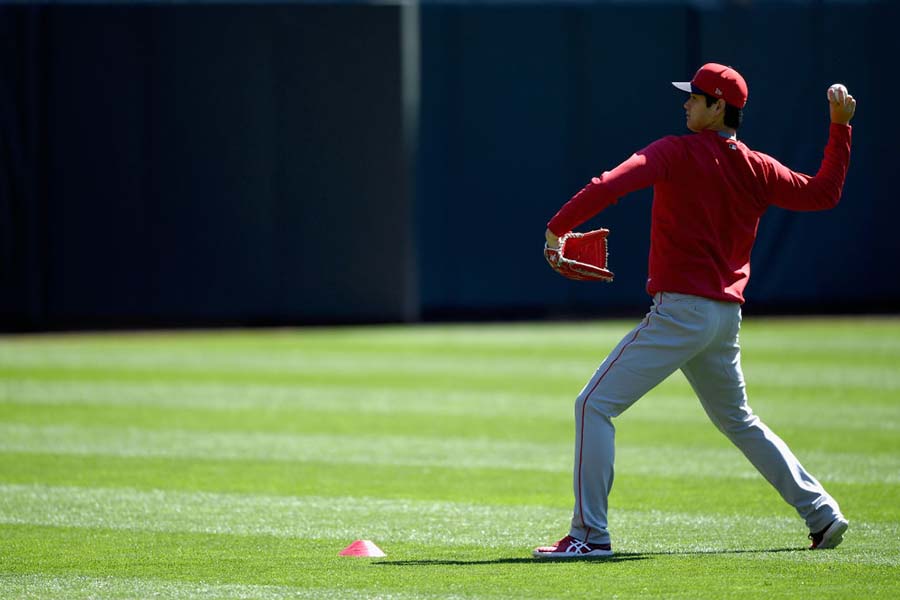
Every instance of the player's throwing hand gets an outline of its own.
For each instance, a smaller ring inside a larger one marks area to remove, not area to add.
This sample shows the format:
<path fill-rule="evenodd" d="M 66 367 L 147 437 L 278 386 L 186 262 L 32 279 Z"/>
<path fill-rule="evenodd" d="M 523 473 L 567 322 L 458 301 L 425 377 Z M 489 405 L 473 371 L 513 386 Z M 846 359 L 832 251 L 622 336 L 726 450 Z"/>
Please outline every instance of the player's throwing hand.
<path fill-rule="evenodd" d="M 830 110 L 831 122 L 846 125 L 854 117 L 856 106 L 856 101 L 843 84 L 835 83 L 827 90 L 827 96 L 830 106 Z"/>

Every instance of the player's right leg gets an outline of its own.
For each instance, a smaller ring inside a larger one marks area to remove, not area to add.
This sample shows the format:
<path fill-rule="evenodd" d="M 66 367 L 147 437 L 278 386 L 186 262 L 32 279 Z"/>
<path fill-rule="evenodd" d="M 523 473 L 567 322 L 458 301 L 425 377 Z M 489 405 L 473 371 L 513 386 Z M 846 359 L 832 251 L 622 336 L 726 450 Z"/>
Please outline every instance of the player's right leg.
<path fill-rule="evenodd" d="M 748 404 L 744 379 L 740 363 L 740 348 L 738 338 L 740 311 L 737 305 L 717 303 L 722 314 L 723 327 L 720 336 L 711 343 L 709 347 L 686 363 L 682 368 L 710 419 L 741 451 L 788 503 L 792 505 L 806 522 L 812 536 L 819 536 L 819 546 L 813 537 L 813 547 L 833 547 L 839 543 L 847 524 L 837 503 L 814 477 L 807 472 L 784 441 L 767 427 L 753 412 Z"/>

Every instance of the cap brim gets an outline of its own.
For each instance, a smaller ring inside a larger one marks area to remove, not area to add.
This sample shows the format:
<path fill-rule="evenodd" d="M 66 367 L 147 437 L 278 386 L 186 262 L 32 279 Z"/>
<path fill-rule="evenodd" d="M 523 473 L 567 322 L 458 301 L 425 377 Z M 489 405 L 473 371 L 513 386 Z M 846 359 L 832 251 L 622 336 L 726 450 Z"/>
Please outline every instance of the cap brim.
<path fill-rule="evenodd" d="M 672 82 L 672 85 L 676 88 L 684 92 L 689 93 L 695 93 L 692 86 L 691 82 Z"/>

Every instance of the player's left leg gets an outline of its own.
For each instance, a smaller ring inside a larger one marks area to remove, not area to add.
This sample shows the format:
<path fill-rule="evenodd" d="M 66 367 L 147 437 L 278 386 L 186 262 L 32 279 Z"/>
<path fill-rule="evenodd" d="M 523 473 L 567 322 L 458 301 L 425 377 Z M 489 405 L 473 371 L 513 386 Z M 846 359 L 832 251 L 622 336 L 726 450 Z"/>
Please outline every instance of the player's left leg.
<path fill-rule="evenodd" d="M 607 525 L 608 498 L 614 478 L 615 433 L 613 420 L 707 345 L 716 330 L 717 322 L 695 308 L 703 299 L 682 294 L 656 294 L 652 308 L 640 325 L 627 334 L 606 358 L 580 393 L 575 404 L 575 449 L 573 479 L 575 502 L 569 536 L 584 543 L 604 545 L 611 543 Z"/>
<path fill-rule="evenodd" d="M 813 476 L 807 472 L 784 441 L 768 428 L 753 412 L 748 404 L 745 384 L 740 362 L 740 347 L 738 337 L 741 317 L 739 305 L 726 303 L 715 303 L 723 325 L 719 336 L 702 352 L 686 363 L 682 368 L 710 419 L 741 451 L 788 503 L 792 505 L 806 522 L 811 532 L 827 530 L 836 520 L 846 528 L 846 523 L 836 502 Z"/>

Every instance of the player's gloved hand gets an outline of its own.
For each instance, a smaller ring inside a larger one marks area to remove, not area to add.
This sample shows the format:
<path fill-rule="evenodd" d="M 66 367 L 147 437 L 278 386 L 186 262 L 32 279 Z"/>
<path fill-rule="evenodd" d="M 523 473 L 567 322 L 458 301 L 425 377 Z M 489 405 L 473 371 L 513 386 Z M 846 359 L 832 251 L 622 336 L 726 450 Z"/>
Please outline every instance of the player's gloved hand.
<path fill-rule="evenodd" d="M 548 230 L 544 253 L 545 258 L 550 266 L 561 275 L 570 279 L 584 281 L 613 281 L 613 273 L 607 269 L 607 260 L 608 256 L 607 239 L 610 230 L 604 228 L 584 233 L 578 233 L 570 232 L 555 240 L 555 236 Z M 558 241 L 557 246 L 553 245 L 553 241 Z"/>
<path fill-rule="evenodd" d="M 846 125 L 854 117 L 856 106 L 856 101 L 843 84 L 835 83 L 827 90 L 827 96 L 830 107 L 830 118 L 833 123 Z"/>
<path fill-rule="evenodd" d="M 548 228 L 545 233 L 546 246 L 554 249 L 559 247 L 559 238 Z"/>

